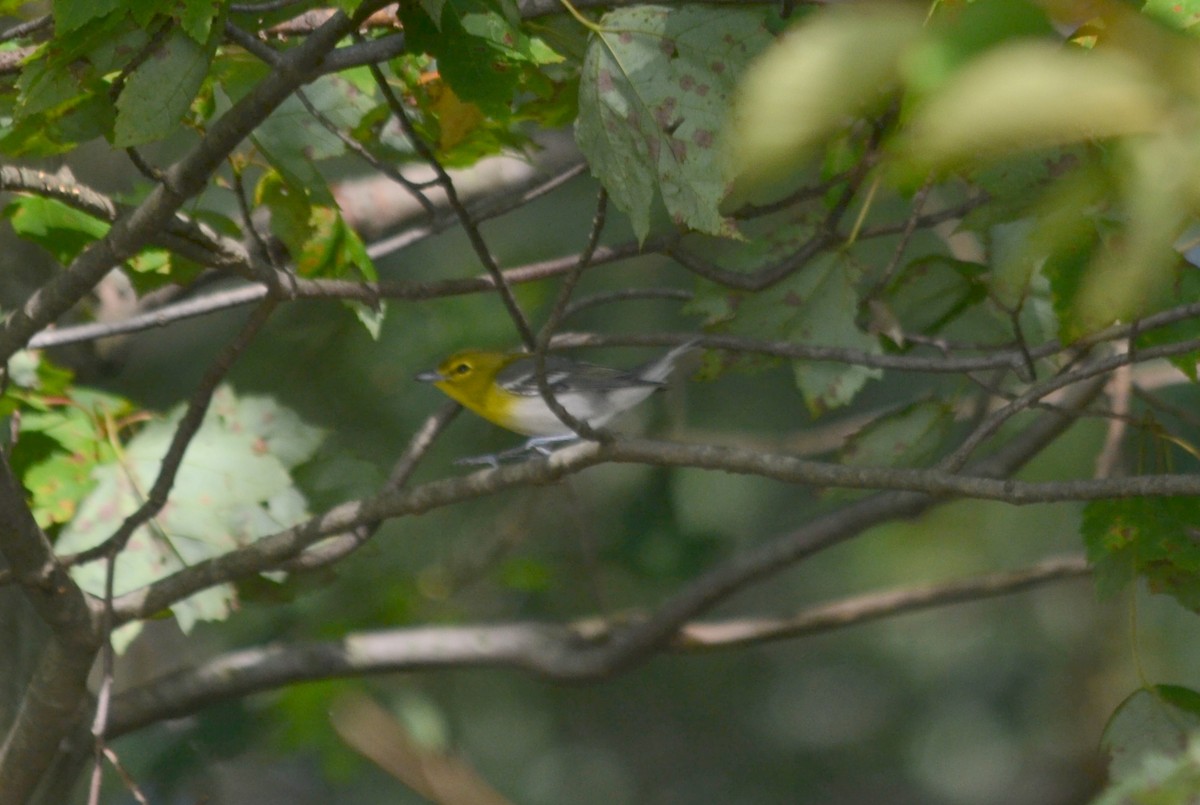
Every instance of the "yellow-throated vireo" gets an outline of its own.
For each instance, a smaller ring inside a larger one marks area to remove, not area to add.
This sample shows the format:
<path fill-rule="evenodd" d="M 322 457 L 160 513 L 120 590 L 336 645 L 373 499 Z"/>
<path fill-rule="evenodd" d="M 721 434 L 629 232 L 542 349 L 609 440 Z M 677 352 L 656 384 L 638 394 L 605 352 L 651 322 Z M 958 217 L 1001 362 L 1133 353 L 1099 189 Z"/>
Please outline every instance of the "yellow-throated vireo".
<path fill-rule="evenodd" d="M 444 393 L 478 415 L 504 428 L 532 437 L 521 452 L 534 449 L 544 453 L 543 445 L 577 438 L 576 434 L 556 416 L 539 392 L 534 357 L 528 354 L 465 349 L 448 357 L 434 370 L 418 374 L 415 379 L 432 383 Z M 558 402 L 574 417 L 592 427 L 601 427 L 619 414 L 635 406 L 663 387 L 680 357 L 693 348 L 693 341 L 671 349 L 660 358 L 628 371 L 575 361 L 549 354 L 545 359 L 545 379 Z"/>

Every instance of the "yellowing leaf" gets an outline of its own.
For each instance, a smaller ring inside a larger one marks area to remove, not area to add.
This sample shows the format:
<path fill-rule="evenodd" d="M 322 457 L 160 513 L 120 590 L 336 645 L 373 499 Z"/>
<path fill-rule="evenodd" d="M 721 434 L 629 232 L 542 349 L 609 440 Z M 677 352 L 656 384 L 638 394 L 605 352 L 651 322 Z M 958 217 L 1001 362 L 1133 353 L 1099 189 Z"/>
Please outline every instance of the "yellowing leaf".
<path fill-rule="evenodd" d="M 476 104 L 462 101 L 449 85 L 441 84 L 428 88 L 433 99 L 431 107 L 437 118 L 439 129 L 439 151 L 449 151 L 461 142 L 484 121 L 483 112 Z"/>

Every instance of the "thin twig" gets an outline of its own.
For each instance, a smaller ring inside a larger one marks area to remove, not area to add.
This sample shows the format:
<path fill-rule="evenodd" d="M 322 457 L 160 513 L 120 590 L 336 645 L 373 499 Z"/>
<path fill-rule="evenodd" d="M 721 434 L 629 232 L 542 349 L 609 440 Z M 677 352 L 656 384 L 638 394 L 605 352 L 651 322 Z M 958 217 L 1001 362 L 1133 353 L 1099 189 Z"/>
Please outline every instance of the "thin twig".
<path fill-rule="evenodd" d="M 518 332 L 521 341 L 528 350 L 532 351 L 536 344 L 536 337 L 525 315 L 521 309 L 499 266 L 492 255 L 476 223 L 458 195 L 453 181 L 429 146 L 424 141 L 414 127 L 403 104 L 392 90 L 378 64 L 372 63 L 367 65 L 377 86 L 403 131 L 417 153 L 434 171 L 450 206 L 458 217 L 472 247 L 480 262 L 496 284 L 496 289 Z"/>
<path fill-rule="evenodd" d="M 404 488 L 421 460 L 447 426 L 461 410 L 461 406 L 449 401 L 426 420 L 420 429 L 414 434 L 407 447 L 395 464 L 386 483 L 381 490 L 382 494 L 394 493 Z M 336 562 L 359 548 L 374 536 L 383 521 L 362 525 L 342 535 L 337 535 L 313 546 L 289 561 L 280 564 L 279 569 L 291 572 L 313 570 Z"/>
<path fill-rule="evenodd" d="M 543 326 L 537 336 L 534 349 L 535 376 L 538 389 L 544 401 L 558 419 L 582 438 L 594 441 L 607 441 L 612 438 L 611 434 L 593 427 L 588 423 L 576 417 L 557 399 L 546 377 L 546 352 L 569 303 L 574 290 L 584 270 L 592 260 L 605 224 L 607 215 L 607 193 L 602 189 L 598 192 L 596 209 L 586 245 L 580 254 L 576 266 L 564 277 L 554 304 Z"/>
<path fill-rule="evenodd" d="M 567 306 L 560 319 L 564 321 L 586 309 L 609 304 L 635 300 L 665 299 L 686 302 L 693 300 L 693 293 L 687 290 L 670 288 L 630 288 L 613 291 L 599 292 L 579 299 Z"/>
<path fill-rule="evenodd" d="M 0 42 L 5 42 L 26 36 L 30 34 L 49 29 L 53 27 L 53 15 L 47 14 L 22 23 L 17 24 L 7 29 L 0 33 Z"/>
<path fill-rule="evenodd" d="M 861 309 L 865 308 L 874 299 L 884 292 L 890 284 L 908 247 L 912 237 L 916 230 L 922 209 L 933 187 L 933 180 L 931 176 L 916 193 L 910 206 L 910 212 L 899 240 L 888 263 L 872 286 L 863 296 L 859 304 Z"/>
<path fill-rule="evenodd" d="M 430 200 L 422 191 L 422 186 L 405 177 L 398 169 L 378 158 L 359 142 L 348 135 L 322 112 L 313 105 L 303 90 L 297 90 L 295 95 L 308 112 L 312 116 L 329 132 L 340 140 L 344 146 L 379 173 L 391 179 L 405 189 L 413 199 L 421 205 L 429 216 L 436 215 L 436 208 Z"/>

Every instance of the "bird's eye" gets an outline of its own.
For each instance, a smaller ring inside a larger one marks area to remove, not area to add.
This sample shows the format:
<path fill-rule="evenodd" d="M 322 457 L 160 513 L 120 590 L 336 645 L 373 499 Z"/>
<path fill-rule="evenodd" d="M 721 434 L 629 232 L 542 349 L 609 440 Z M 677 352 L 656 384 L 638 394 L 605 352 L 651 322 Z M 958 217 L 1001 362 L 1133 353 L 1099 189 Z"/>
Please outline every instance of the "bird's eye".
<path fill-rule="evenodd" d="M 457 364 L 453 369 L 453 372 L 458 375 L 464 375 L 470 372 L 471 368 L 470 364 L 465 362 Z"/>

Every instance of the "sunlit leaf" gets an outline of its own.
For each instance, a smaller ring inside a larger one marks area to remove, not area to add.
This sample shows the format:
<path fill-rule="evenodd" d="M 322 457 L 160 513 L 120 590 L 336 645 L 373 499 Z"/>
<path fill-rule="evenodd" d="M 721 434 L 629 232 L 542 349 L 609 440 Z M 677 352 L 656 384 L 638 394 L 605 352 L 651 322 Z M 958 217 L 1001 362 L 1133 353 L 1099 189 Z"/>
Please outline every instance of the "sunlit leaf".
<path fill-rule="evenodd" d="M 17 198 L 5 208 L 4 215 L 11 220 L 14 231 L 20 236 L 36 243 L 49 251 L 61 265 L 66 265 L 90 243 L 102 237 L 108 232 L 110 224 L 86 214 L 55 200 L 36 196 Z"/>
<path fill-rule="evenodd" d="M 292 412 L 265 398 L 237 398 L 225 387 L 218 392 L 200 430 L 191 441 L 166 506 L 149 524 L 138 529 L 119 558 L 115 580 L 116 594 L 141 587 L 187 565 L 225 553 L 307 517 L 306 501 L 292 483 L 288 469 L 313 454 L 323 434 L 304 424 Z M 80 506 L 77 516 L 62 530 L 58 549 L 72 553 L 102 542 L 144 501 L 159 472 L 161 464 L 184 410 L 179 408 L 166 419 L 149 424 L 132 439 L 113 463 L 95 469 L 96 488 Z M 227 616 L 235 598 L 230 585 L 217 585 L 171 607 L 185 632 L 198 620 L 219 620 Z M 76 579 L 88 592 L 103 594 L 104 565 L 92 564 L 72 569 Z"/>

